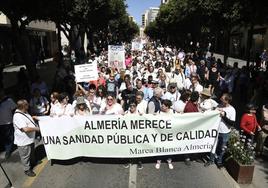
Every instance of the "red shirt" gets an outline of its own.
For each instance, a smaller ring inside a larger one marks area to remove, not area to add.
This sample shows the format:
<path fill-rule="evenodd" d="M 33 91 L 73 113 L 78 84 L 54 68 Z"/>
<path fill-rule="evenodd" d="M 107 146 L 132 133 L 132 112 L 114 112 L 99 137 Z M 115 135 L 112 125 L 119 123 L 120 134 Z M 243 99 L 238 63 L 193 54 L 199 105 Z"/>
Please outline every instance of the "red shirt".
<path fill-rule="evenodd" d="M 240 125 L 240 128 L 246 132 L 248 134 L 252 133 L 251 132 L 255 133 L 256 129 L 259 125 L 257 121 L 256 115 L 255 114 L 251 114 L 245 113 L 242 117 Z"/>
<path fill-rule="evenodd" d="M 184 113 L 197 112 L 199 112 L 197 104 L 194 103 L 190 101 L 189 100 L 186 104 L 186 105 L 184 109 Z"/>

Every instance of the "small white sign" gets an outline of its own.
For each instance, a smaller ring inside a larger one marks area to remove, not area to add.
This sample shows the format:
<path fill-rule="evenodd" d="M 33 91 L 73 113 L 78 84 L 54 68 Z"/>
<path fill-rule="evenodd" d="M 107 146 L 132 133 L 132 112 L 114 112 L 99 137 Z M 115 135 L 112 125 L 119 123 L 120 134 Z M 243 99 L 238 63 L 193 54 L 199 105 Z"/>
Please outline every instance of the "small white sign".
<path fill-rule="evenodd" d="M 76 81 L 79 82 L 87 82 L 91 81 L 98 80 L 98 76 L 97 63 L 95 62 L 93 62 L 89 64 L 75 65 L 75 73 Z"/>
<path fill-rule="evenodd" d="M 139 42 L 132 42 L 132 50 L 135 51 L 142 51 L 143 49 L 143 44 Z"/>

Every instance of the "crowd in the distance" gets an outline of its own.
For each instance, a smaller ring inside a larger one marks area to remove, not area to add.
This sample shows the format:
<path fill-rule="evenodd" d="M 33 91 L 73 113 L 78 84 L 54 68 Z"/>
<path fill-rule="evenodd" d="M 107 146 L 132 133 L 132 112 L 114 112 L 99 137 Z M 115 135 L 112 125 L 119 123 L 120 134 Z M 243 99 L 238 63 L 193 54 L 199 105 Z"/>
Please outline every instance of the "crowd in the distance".
<path fill-rule="evenodd" d="M 208 166 L 215 162 L 220 168 L 223 162 L 222 158 L 225 151 L 221 149 L 226 146 L 231 127 L 235 127 L 236 119 L 236 109 L 231 105 L 233 96 L 238 96 L 241 103 L 253 101 L 247 105 L 247 112 L 248 116 L 243 118 L 241 122 L 241 128 L 244 129 L 250 138 L 262 129 L 262 125 L 267 125 L 267 118 L 260 125 L 257 120 L 256 112 L 257 106 L 264 107 L 259 109 L 267 110 L 268 82 L 267 77 L 264 72 L 259 72 L 253 64 L 250 68 L 243 67 L 239 70 L 237 62 L 232 66 L 227 66 L 213 56 L 213 53 L 206 50 L 201 50 L 198 46 L 190 52 L 185 52 L 181 49 L 172 48 L 167 46 L 163 46 L 148 42 L 144 44 L 143 51 L 133 51 L 126 46 L 126 53 L 125 68 L 108 67 L 107 51 L 104 50 L 98 55 L 91 53 L 85 63 L 97 62 L 99 79 L 85 83 L 76 83 L 73 68 L 76 61 L 72 50 L 70 61 L 66 61 L 58 70 L 53 91 L 49 93 L 47 86 L 38 76 L 30 87 L 31 95 L 23 96 L 25 100 L 18 100 L 17 109 L 13 120 L 15 132 L 15 144 L 20 145 L 20 138 L 29 132 L 39 131 L 36 127 L 29 130 L 24 130 L 21 126 L 21 122 L 26 121 L 31 123 L 36 116 L 49 115 L 53 117 L 58 116 L 71 116 L 124 114 L 168 114 L 202 112 L 216 109 L 220 111 L 221 121 L 219 131 L 218 143 L 216 154 L 212 154 L 205 166 Z M 22 160 L 26 174 L 31 175 L 35 174 L 30 169 L 30 162 Z M 200 159 L 200 156 L 184 155 L 185 163 L 190 166 L 192 158 Z M 258 145 L 258 152 L 262 152 L 263 144 L 268 133 L 262 133 L 263 139 Z M 170 169 L 173 169 L 172 158 L 168 157 L 167 162 Z M 155 167 L 159 169 L 161 164 L 161 160 L 157 160 Z M 21 70 L 19 77 L 25 77 L 25 70 Z M 21 156 L 29 156 L 30 148 L 28 153 L 20 153 Z M 33 133 L 29 142 L 32 146 L 34 135 Z M 141 162 L 138 162 L 138 168 L 142 168 Z M 256 120 L 252 123 L 251 118 Z M 14 103 L 12 109 L 16 108 Z M 258 83 L 254 82 L 258 79 Z M 29 115 L 30 113 L 34 118 Z"/>

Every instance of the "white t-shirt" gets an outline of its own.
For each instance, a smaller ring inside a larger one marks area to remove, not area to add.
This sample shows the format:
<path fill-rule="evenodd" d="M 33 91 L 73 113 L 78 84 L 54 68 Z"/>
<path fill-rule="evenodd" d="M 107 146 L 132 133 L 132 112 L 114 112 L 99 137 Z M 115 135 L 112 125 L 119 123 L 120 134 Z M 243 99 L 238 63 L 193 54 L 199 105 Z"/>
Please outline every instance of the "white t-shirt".
<path fill-rule="evenodd" d="M 112 108 L 107 110 L 106 109 L 105 115 L 117 115 L 125 113 L 124 112 L 124 111 L 121 105 L 117 103 L 113 104 Z"/>
<path fill-rule="evenodd" d="M 166 99 L 171 101 L 173 105 L 175 102 L 176 101 L 178 101 L 181 95 L 177 90 L 176 92 L 172 94 L 171 92 L 166 92 L 162 97 L 163 100 L 167 100 Z"/>
<path fill-rule="evenodd" d="M 55 109 L 59 107 L 56 107 L 60 105 L 60 103 L 58 101 L 54 103 L 51 102 L 50 105 L 50 115 L 54 115 L 55 113 Z"/>
<path fill-rule="evenodd" d="M 0 104 L 0 126 L 2 125 L 11 124 L 13 120 L 13 113 L 12 111 L 16 109 L 16 105 L 14 101 L 10 98 L 7 99 L 1 103 Z"/>
<path fill-rule="evenodd" d="M 198 83 L 195 87 L 196 88 L 192 88 L 195 86 L 191 85 L 189 89 L 192 91 L 193 91 L 193 90 L 198 92 L 200 94 L 203 90 L 203 86 Z"/>
<path fill-rule="evenodd" d="M 218 104 L 215 100 L 211 99 L 208 99 L 204 100 L 204 101 L 200 103 L 200 107 L 202 111 L 206 111 L 211 110 L 214 108 L 215 108 L 219 105 Z"/>
<path fill-rule="evenodd" d="M 185 89 L 190 89 L 190 88 L 192 84 L 190 79 L 188 78 L 186 78 L 184 82 L 184 85 Z"/>
<path fill-rule="evenodd" d="M 225 112 L 226 112 L 226 117 L 231 120 L 234 121 L 235 121 L 236 117 L 236 111 L 233 106 L 230 105 L 221 109 Z M 229 133 L 230 131 L 230 130 L 223 120 L 221 120 L 219 127 L 219 133 Z"/>
<path fill-rule="evenodd" d="M 175 112 L 171 109 L 167 112 L 160 111 L 159 114 L 162 114 L 164 115 L 167 114 L 165 115 L 170 114 L 175 114 L 177 112 Z"/>
<path fill-rule="evenodd" d="M 21 112 L 22 111 L 16 110 L 14 115 L 13 118 L 13 124 L 15 132 L 14 133 L 14 144 L 16 144 L 18 146 L 25 146 L 34 143 L 35 135 L 35 131 L 26 133 L 27 132 L 22 132 L 21 129 L 25 127 L 34 127 L 36 126 L 32 123 L 34 122 L 32 118 L 29 114 L 23 113 L 22 115 Z M 25 114 L 25 116 L 23 115 L 24 114 Z"/>
<path fill-rule="evenodd" d="M 67 106 L 62 106 L 60 103 L 58 106 L 57 104 L 54 108 L 54 114 L 52 115 L 59 116 L 65 115 L 69 116 L 74 114 L 74 109 L 72 105 L 70 104 L 65 105 Z"/>
<path fill-rule="evenodd" d="M 144 100 L 142 100 L 141 103 L 140 102 L 137 106 L 137 111 L 142 114 L 145 114 L 147 109 L 148 102 Z"/>
<path fill-rule="evenodd" d="M 183 113 L 184 111 L 184 109 L 186 105 L 186 103 L 185 103 L 181 100 L 177 101 L 176 101 L 173 106 L 173 109 L 178 113 Z"/>

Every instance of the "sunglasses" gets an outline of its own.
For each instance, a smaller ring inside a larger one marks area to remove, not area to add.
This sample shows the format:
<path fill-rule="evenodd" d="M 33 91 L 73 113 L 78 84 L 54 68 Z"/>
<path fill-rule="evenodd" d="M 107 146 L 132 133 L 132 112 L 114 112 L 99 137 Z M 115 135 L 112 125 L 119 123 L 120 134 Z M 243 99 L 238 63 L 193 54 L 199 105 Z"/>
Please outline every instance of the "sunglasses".
<path fill-rule="evenodd" d="M 112 101 L 114 99 L 112 98 L 107 98 L 108 101 Z"/>

